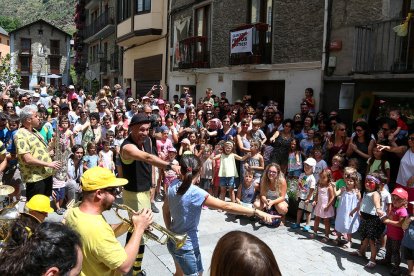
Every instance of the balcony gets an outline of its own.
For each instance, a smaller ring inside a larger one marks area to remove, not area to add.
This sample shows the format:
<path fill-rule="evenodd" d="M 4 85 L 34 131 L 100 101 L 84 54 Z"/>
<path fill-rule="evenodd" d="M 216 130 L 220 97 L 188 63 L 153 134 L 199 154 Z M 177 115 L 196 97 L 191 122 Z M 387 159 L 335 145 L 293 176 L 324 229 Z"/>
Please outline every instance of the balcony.
<path fill-rule="evenodd" d="M 414 71 L 414 46 L 413 21 L 411 20 L 408 25 L 408 34 L 404 37 L 397 36 L 393 29 L 395 26 L 400 25 L 403 20 L 399 19 L 390 20 L 358 26 L 355 27 L 353 72 L 366 74 L 373 73 L 408 73 Z"/>
<path fill-rule="evenodd" d="M 92 24 L 87 25 L 83 33 L 85 40 L 85 42 L 89 43 L 91 41 L 89 41 L 91 37 L 96 37 L 98 34 L 102 36 L 107 36 L 99 33 L 105 29 L 109 26 L 114 25 L 115 23 L 114 9 L 113 8 L 109 8 L 109 9 L 105 11 L 95 20 L 91 23 Z M 114 31 L 115 27 L 110 31 L 112 32 Z"/>
<path fill-rule="evenodd" d="M 202 68 L 210 68 L 209 59 L 208 42 L 208 38 L 204 36 L 197 36 L 195 37 L 190 37 L 180 41 L 179 44 L 179 51 L 181 58 L 181 60 L 178 65 L 179 69 Z"/>
<path fill-rule="evenodd" d="M 33 54 L 31 52 L 31 47 L 23 47 L 25 48 L 21 48 L 19 52 L 20 55 L 29 55 Z"/>
<path fill-rule="evenodd" d="M 257 23 L 255 24 L 248 24 L 240 26 L 229 31 L 233 32 L 251 29 L 252 27 L 252 52 L 236 53 L 230 54 L 229 65 L 255 64 L 271 64 L 271 32 L 268 32 L 269 25 L 265 23 Z M 231 40 L 231 36 L 229 35 L 229 36 Z"/>

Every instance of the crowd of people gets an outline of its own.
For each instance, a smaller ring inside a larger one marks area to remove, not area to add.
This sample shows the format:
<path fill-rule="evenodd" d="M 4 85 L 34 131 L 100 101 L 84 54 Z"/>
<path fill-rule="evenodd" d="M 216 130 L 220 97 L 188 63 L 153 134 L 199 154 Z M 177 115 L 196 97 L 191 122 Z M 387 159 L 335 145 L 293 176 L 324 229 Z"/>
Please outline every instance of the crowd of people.
<path fill-rule="evenodd" d="M 289 227 L 311 233 L 310 237 L 318 238 L 320 220 L 324 225 L 324 234 L 321 241 L 348 248 L 352 247 L 352 234 L 359 231 L 362 239 L 361 248 L 351 253 L 363 257 L 369 246 L 372 255 L 365 267 L 372 268 L 379 262 L 391 266 L 392 273 L 399 273 L 401 246 L 408 261 L 410 273 L 414 271 L 414 237 L 409 236 L 414 227 L 408 203 L 414 200 L 414 133 L 397 108 L 389 105 L 387 116 L 378 119 L 376 125 L 369 124 L 361 117 L 348 126 L 335 110 L 316 112 L 312 88 L 306 88 L 303 99 L 298 100 L 298 113 L 287 119 L 276 101 L 256 102 L 248 95 L 232 104 L 224 91 L 216 96 L 211 88 L 206 89 L 204 97 L 196 100 L 188 87 L 170 101 L 163 100 L 163 86 L 154 85 L 146 95 L 135 99 L 118 84 L 112 89 L 105 85 L 94 98 L 71 85 L 52 92 L 41 82 L 39 90 L 32 95 L 4 92 L 0 99 L 3 110 L 0 114 L 0 169 L 3 173 L 3 183 L 13 186 L 16 191 L 8 197 L 12 200 L 20 200 L 22 183 L 26 188 L 26 201 L 39 194 L 51 197 L 57 214 L 64 214 L 67 204 L 82 200 L 80 206 L 71 209 L 67 216 L 67 223 L 81 235 L 85 275 L 105 275 L 106 270 L 124 273 L 133 268 L 134 274 L 142 273 L 141 265 L 145 248 L 144 230 L 152 223 L 152 215 L 159 212 L 154 201 L 164 202 L 162 213 L 166 227 L 179 234 L 187 233 L 189 237 L 183 248 L 178 249 L 171 243 L 167 246 L 175 261 L 177 275 L 197 275 L 203 272 L 197 238 L 198 225 L 202 209 L 212 208 L 249 216 L 263 224 L 273 227 L 286 224 L 285 216 L 290 209 L 296 210 L 296 221 Z M 109 227 L 101 217 L 92 217 L 110 208 L 116 197 L 137 212 L 133 217 L 134 232 L 128 234 L 126 248 L 120 248 L 114 236 L 125 233 L 130 226 L 124 225 Z M 111 252 L 102 251 L 101 265 L 96 265 L 96 256 L 92 257 L 97 247 L 110 248 Z M 95 225 L 102 225 L 102 235 L 89 236 Z M 310 225 L 312 214 L 316 217 L 312 230 Z M 306 223 L 301 227 L 304 215 Z"/>

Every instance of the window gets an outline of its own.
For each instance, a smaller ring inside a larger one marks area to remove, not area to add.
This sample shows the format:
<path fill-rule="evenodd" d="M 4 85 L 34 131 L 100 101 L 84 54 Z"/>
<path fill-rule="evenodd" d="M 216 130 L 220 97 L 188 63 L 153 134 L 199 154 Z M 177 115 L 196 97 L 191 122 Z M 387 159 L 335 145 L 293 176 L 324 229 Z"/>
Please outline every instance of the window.
<path fill-rule="evenodd" d="M 131 2 L 128 0 L 118 0 L 117 4 L 117 12 L 118 22 L 124 21 L 124 20 L 128 19 L 131 15 Z"/>
<path fill-rule="evenodd" d="M 50 40 L 50 54 L 55 55 L 59 55 L 60 53 L 60 41 L 58 40 Z"/>
<path fill-rule="evenodd" d="M 210 6 L 205 6 L 195 10 L 195 36 L 204 36 L 208 37 L 209 36 L 210 28 Z"/>
<path fill-rule="evenodd" d="M 22 38 L 21 41 L 21 51 L 26 53 L 30 53 L 31 51 L 31 39 Z"/>
<path fill-rule="evenodd" d="M 137 14 L 142 13 L 147 13 L 151 11 L 151 0 L 137 0 L 136 5 L 136 12 Z"/>
<path fill-rule="evenodd" d="M 10 46 L 9 44 L 9 40 L 7 40 L 7 45 Z"/>
<path fill-rule="evenodd" d="M 59 74 L 60 72 L 60 57 L 50 57 L 49 60 L 50 68 L 50 72 L 53 74 Z"/>
<path fill-rule="evenodd" d="M 31 60 L 29 56 L 20 56 L 20 71 L 25 72 L 29 72 L 30 70 L 30 60 Z"/>
<path fill-rule="evenodd" d="M 2 38 L 0 36 L 0 43 L 2 43 Z"/>
<path fill-rule="evenodd" d="M 270 25 L 271 25 L 272 17 L 272 0 L 250 0 L 250 8 L 249 19 L 249 23 L 266 23 Z"/>

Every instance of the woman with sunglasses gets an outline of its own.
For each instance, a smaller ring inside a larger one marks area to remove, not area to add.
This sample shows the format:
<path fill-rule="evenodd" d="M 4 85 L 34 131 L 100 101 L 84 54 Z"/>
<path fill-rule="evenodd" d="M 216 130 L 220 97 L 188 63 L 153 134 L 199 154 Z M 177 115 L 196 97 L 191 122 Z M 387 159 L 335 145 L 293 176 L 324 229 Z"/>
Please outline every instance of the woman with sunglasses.
<path fill-rule="evenodd" d="M 222 128 L 218 129 L 217 134 L 218 140 L 221 141 L 231 141 L 235 142 L 235 139 L 237 135 L 237 132 L 235 128 L 233 127 L 232 126 L 232 121 L 230 116 L 227 115 L 223 117 L 222 124 Z"/>
<path fill-rule="evenodd" d="M 123 109 L 117 108 L 115 108 L 114 113 L 114 117 L 113 115 L 114 121 L 114 125 L 121 125 L 125 128 L 123 129 L 128 129 L 128 120 L 126 116 L 122 110 Z"/>
<path fill-rule="evenodd" d="M 289 150 L 291 146 L 291 141 L 295 139 L 293 132 L 292 127 L 294 123 L 292 119 L 286 119 L 282 122 L 283 130 L 278 132 L 276 129 L 270 140 L 270 144 L 273 148 L 273 149 L 270 155 L 270 162 L 273 163 L 279 164 L 283 173 L 286 174 L 288 160 Z"/>
<path fill-rule="evenodd" d="M 75 135 L 74 140 L 75 138 L 75 144 L 80 144 L 82 143 L 83 133 L 87 128 L 90 125 L 88 115 L 87 109 L 83 108 L 81 108 L 79 112 L 79 116 L 76 121 L 73 128 L 73 134 Z"/>
<path fill-rule="evenodd" d="M 365 179 L 365 175 L 367 170 L 367 162 L 368 158 L 372 155 L 372 150 L 375 144 L 375 140 L 372 138 L 368 123 L 364 121 L 359 121 L 354 124 L 355 135 L 349 143 L 348 150 L 347 148 L 346 154 L 348 158 L 356 158 L 358 161 L 360 167 L 359 170 L 361 174 L 362 179 Z M 364 192 L 364 187 L 362 187 L 362 191 Z"/>
<path fill-rule="evenodd" d="M 327 150 L 328 155 L 327 159 L 329 163 L 328 163 L 330 166 L 332 158 L 337 154 L 344 154 L 347 152 L 348 146 L 350 139 L 347 135 L 346 128 L 345 124 L 341 123 L 337 123 L 339 124 L 336 124 L 333 130 L 334 130 L 332 134 L 328 139 L 328 137 L 324 138 L 326 139 L 325 146 Z"/>
<path fill-rule="evenodd" d="M 3 106 L 3 112 L 8 115 L 12 115 L 16 114 L 15 107 L 13 103 L 9 101 L 10 102 L 6 102 Z"/>

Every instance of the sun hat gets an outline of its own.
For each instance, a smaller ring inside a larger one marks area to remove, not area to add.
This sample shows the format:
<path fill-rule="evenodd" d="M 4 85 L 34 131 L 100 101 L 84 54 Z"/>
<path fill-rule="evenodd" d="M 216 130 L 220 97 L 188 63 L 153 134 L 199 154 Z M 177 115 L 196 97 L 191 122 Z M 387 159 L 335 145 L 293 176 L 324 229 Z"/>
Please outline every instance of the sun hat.
<path fill-rule="evenodd" d="M 173 147 L 169 147 L 168 150 L 168 152 L 177 152 L 176 148 Z"/>
<path fill-rule="evenodd" d="M 103 189 L 109 187 L 116 187 L 126 185 L 128 182 L 128 180 L 124 178 L 117 178 L 111 170 L 97 166 L 87 170 L 81 177 L 82 191 L 94 191 L 99 189 Z"/>
<path fill-rule="evenodd" d="M 41 194 L 36 194 L 27 202 L 26 207 L 31 210 L 41 212 L 50 213 L 54 212 L 54 210 L 50 205 L 50 201 L 49 197 L 46 196 Z"/>
<path fill-rule="evenodd" d="M 191 144 L 189 139 L 188 138 L 184 138 L 181 142 L 181 143 L 190 145 Z"/>

